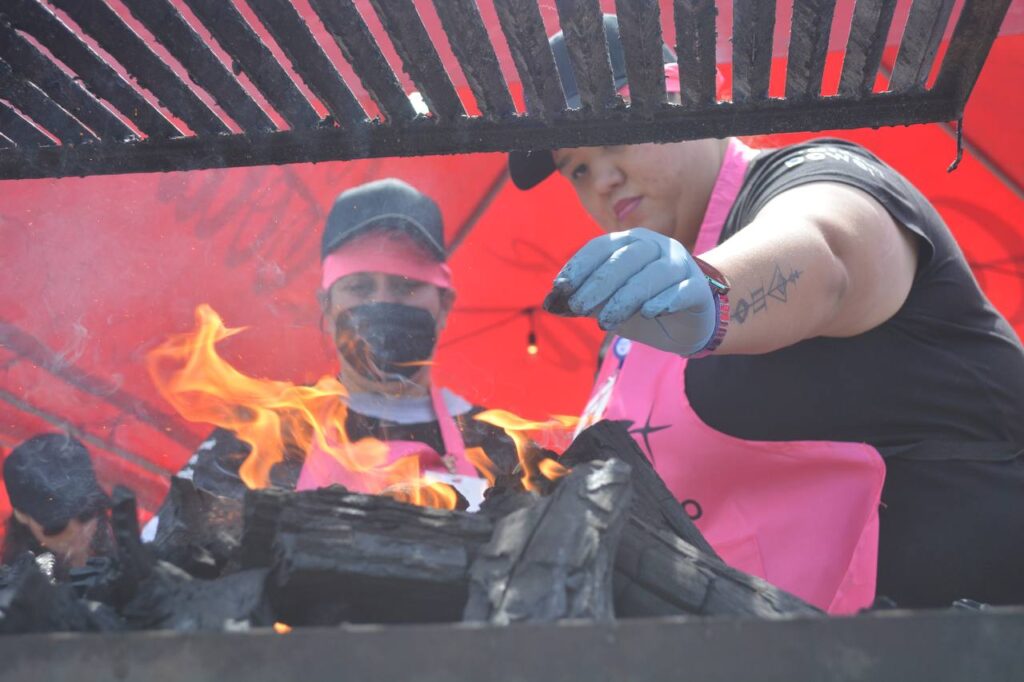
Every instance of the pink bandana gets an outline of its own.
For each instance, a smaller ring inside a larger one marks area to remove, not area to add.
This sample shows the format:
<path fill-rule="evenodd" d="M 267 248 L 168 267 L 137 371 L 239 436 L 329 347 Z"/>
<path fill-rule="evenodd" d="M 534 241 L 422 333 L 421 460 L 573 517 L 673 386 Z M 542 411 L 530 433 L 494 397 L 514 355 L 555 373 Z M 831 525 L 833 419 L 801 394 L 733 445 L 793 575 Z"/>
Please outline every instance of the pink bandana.
<path fill-rule="evenodd" d="M 327 256 L 322 263 L 321 287 L 325 290 L 339 279 L 351 274 L 367 272 L 380 272 L 425 282 L 446 289 L 453 288 L 451 270 L 447 264 L 438 261 L 423 247 L 412 238 L 401 233 L 372 231 L 352 239 Z"/>

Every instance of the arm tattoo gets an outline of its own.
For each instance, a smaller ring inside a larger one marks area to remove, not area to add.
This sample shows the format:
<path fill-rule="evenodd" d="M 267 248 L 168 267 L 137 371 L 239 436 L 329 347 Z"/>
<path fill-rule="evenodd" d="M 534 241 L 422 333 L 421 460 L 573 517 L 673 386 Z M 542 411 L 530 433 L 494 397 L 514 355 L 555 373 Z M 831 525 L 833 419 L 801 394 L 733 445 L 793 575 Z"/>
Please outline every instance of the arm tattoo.
<path fill-rule="evenodd" d="M 767 310 L 771 300 L 773 305 L 787 302 L 789 287 L 794 286 L 802 273 L 798 270 L 792 270 L 788 276 L 784 275 L 780 265 L 776 264 L 768 286 L 763 285 L 749 292 L 749 296 L 736 298 L 735 303 L 731 305 L 731 318 L 741 324 L 754 315 Z"/>

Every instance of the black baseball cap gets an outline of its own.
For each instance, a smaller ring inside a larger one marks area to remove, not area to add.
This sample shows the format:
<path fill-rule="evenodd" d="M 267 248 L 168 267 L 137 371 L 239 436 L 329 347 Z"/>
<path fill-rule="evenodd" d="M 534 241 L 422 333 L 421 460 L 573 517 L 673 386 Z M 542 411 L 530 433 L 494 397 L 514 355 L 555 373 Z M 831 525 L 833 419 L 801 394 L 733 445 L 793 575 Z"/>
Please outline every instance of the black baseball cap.
<path fill-rule="evenodd" d="M 550 150 L 538 150 L 527 152 L 512 151 L 509 155 L 509 171 L 514 184 L 521 190 L 527 190 L 538 184 L 556 170 Z M 578 108 L 581 101 L 567 46 L 562 31 L 550 37 L 549 42 L 560 79 L 568 108 Z M 612 14 L 604 14 L 604 30 L 612 71 L 614 88 L 616 92 L 628 82 L 617 17 Z M 664 64 L 677 62 L 676 56 L 670 48 L 663 43 L 662 50 Z"/>
<path fill-rule="evenodd" d="M 397 229 L 410 234 L 440 261 L 445 261 L 447 256 L 444 244 L 443 221 L 439 207 L 432 199 L 402 180 L 390 178 L 364 184 L 345 191 L 337 197 L 327 218 L 322 238 L 321 259 L 325 258 L 342 245 L 357 235 L 378 228 Z"/>
<path fill-rule="evenodd" d="M 4 481 L 12 507 L 32 518 L 48 532 L 55 533 L 63 529 L 71 519 L 93 516 L 110 506 L 110 499 L 98 484 L 88 451 L 80 441 L 66 434 L 47 433 L 34 436 L 15 447 L 5 460 L 3 466 Z"/>

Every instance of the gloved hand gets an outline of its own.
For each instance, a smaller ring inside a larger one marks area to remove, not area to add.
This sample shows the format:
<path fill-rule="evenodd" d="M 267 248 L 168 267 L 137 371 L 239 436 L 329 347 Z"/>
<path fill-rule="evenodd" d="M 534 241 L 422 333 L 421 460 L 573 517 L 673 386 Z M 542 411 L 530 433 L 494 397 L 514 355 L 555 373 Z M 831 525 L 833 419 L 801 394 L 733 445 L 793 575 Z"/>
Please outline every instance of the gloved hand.
<path fill-rule="evenodd" d="M 706 277 L 685 247 L 675 240 L 644 228 L 636 228 L 595 238 L 578 251 L 560 271 L 543 305 L 547 311 L 562 315 L 582 315 L 595 317 L 603 329 L 612 330 L 619 335 L 670 352 L 689 356 L 702 350 L 715 332 L 717 321 L 716 303 Z"/>

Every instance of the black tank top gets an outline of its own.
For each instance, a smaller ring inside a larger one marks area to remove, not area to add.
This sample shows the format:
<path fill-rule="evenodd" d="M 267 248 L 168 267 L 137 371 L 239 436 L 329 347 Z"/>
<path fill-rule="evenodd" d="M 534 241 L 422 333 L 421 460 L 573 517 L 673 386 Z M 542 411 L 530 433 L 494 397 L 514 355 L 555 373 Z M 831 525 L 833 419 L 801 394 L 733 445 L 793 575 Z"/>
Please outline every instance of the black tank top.
<path fill-rule="evenodd" d="M 727 240 L 752 221 L 769 200 L 790 188 L 813 182 L 839 182 L 862 189 L 880 203 L 902 227 L 914 234 L 920 246 L 918 269 L 906 302 L 892 318 L 866 333 L 850 338 L 814 338 L 771 353 L 754 356 L 712 356 L 687 363 L 685 390 L 694 410 L 708 425 L 730 435 L 751 440 L 818 440 L 868 442 L 885 457 L 904 456 L 919 459 L 1010 459 L 1024 450 L 1024 348 L 1010 325 L 985 298 L 955 240 L 936 210 L 906 179 L 862 147 L 837 139 L 822 139 L 760 154 L 749 167 L 741 190 L 724 227 L 720 241 Z M 753 315 L 785 295 L 786 286 L 799 286 L 798 273 L 780 273 L 756 292 L 734 291 L 729 295 L 734 316 Z"/>

